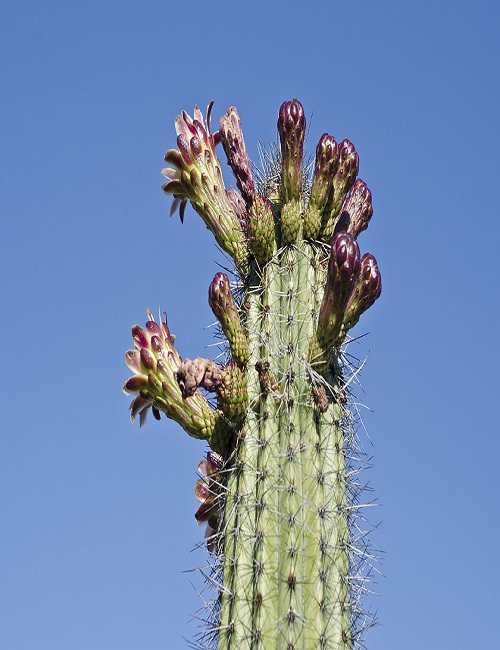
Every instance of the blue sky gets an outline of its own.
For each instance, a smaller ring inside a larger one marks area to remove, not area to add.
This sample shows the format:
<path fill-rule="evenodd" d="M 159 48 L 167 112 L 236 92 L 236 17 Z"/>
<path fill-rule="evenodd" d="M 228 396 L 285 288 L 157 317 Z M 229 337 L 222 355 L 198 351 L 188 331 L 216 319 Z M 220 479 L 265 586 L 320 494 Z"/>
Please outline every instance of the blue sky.
<path fill-rule="evenodd" d="M 166 309 L 182 356 L 203 356 L 212 339 L 206 289 L 222 260 L 199 218 L 189 209 L 184 224 L 168 217 L 170 202 L 160 191 L 163 152 L 175 145 L 174 115 L 215 99 L 215 120 L 231 105 L 238 106 L 250 155 L 257 159 L 257 141 L 274 142 L 277 111 L 283 100 L 299 97 L 310 124 L 307 147 L 310 153 L 324 130 L 353 141 L 360 155 L 360 174 L 373 191 L 375 213 L 368 231 L 360 237 L 361 250 L 375 253 L 383 274 L 383 296 L 359 324 L 359 357 L 369 356 L 362 374 L 367 428 L 374 446 L 363 438 L 374 465 L 367 476 L 381 506 L 370 517 L 379 526 L 372 539 L 385 553 L 374 606 L 381 624 L 367 635 L 369 649 L 436 647 L 441 650 L 489 646 L 498 635 L 499 433 L 493 407 L 498 400 L 499 252 L 499 4 L 492 1 L 352 2 L 325 1 L 252 3 L 86 2 L 4 0 L 0 30 L 0 80 L 1 322 L 4 340 L 2 451 L 0 461 L 0 646 L 10 650 L 125 650 L 180 648 L 197 632 L 189 617 L 200 605 L 186 570 L 204 562 L 204 554 L 193 549 L 204 533 L 194 525 L 196 467 L 206 448 L 169 421 L 131 426 L 121 386 L 128 375 L 122 356 L 131 345 L 130 327 L 145 320 L 145 307 Z"/>

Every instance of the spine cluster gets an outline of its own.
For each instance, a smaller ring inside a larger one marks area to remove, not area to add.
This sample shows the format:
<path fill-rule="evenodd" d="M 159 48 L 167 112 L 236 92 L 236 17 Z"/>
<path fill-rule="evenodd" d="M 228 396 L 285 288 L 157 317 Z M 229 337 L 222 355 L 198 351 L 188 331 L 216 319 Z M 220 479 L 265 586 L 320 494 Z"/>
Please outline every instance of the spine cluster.
<path fill-rule="evenodd" d="M 127 352 L 126 361 L 133 374 L 123 389 L 135 395 L 131 408 L 132 420 L 139 413 L 142 424 L 149 409 L 158 420 L 162 413 L 178 422 L 190 436 L 206 440 L 212 449 L 201 464 L 196 495 L 201 504 L 195 518 L 207 524 L 208 545 L 220 567 L 216 613 L 208 646 L 224 650 L 286 650 L 349 649 L 355 647 L 358 606 L 351 587 L 356 581 L 352 548 L 352 487 L 349 481 L 351 445 L 340 356 L 348 332 L 381 293 L 381 278 L 375 258 L 370 254 L 361 255 L 356 239 L 372 217 L 371 193 L 364 182 L 356 178 L 360 162 L 353 145 L 325 133 L 319 140 L 309 192 L 304 192 L 303 149 L 306 124 L 303 107 L 296 99 L 282 104 L 278 119 L 280 154 L 276 163 L 279 192 L 261 193 L 253 177 L 237 110 L 232 106 L 220 121 L 220 132 L 210 133 L 211 103 L 205 121 L 196 106 L 193 119 L 184 112 L 176 118 L 177 148 L 167 151 L 164 192 L 174 197 L 172 213 L 178 208 L 182 220 L 188 200 L 210 230 L 221 248 L 233 258 L 240 289 L 236 300 L 226 273 L 217 273 L 209 287 L 208 300 L 229 346 L 229 361 L 221 366 L 210 359 L 180 359 L 165 318 L 158 325 L 149 313 L 146 328 L 133 326 L 134 349 Z M 221 142 L 239 190 L 226 190 L 215 148 Z M 216 395 L 211 404 L 205 396 L 206 392 Z"/>

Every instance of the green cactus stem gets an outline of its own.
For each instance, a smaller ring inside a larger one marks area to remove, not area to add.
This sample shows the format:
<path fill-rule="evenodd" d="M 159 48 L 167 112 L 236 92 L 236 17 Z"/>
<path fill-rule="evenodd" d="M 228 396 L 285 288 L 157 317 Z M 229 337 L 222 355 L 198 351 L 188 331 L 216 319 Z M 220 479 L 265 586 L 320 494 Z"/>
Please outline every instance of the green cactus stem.
<path fill-rule="evenodd" d="M 363 577 L 359 565 L 365 556 L 353 533 L 358 485 L 352 478 L 353 431 L 344 370 L 343 344 L 349 331 L 381 294 L 380 274 L 374 256 L 360 253 L 356 238 L 372 216 L 371 194 L 364 182 L 356 179 L 359 163 L 355 149 L 347 139 L 338 145 L 332 135 L 323 134 L 317 147 L 314 172 L 308 181 L 303 162 L 305 123 L 303 106 L 295 99 L 282 105 L 278 116 L 279 156 L 270 158 L 268 180 L 254 182 L 237 111 L 233 106 L 222 118 L 220 134 L 210 134 L 210 103 L 206 124 L 196 107 L 193 119 L 184 112 L 175 120 L 178 149 L 168 150 L 165 192 L 174 196 L 173 210 L 178 208 L 183 219 L 187 200 L 203 219 L 218 243 L 234 259 L 237 291 L 233 292 L 227 274 L 218 272 L 209 286 L 208 301 L 227 341 L 226 363 L 220 364 L 210 359 L 180 359 L 165 319 L 158 325 L 149 313 L 146 328 L 133 327 L 134 350 L 127 351 L 126 362 L 133 373 L 123 390 L 136 396 L 131 405 L 132 420 L 138 413 L 142 424 L 149 409 L 158 420 L 161 413 L 177 421 L 189 435 L 205 440 L 212 449 L 200 464 L 195 493 L 200 504 L 195 519 L 207 525 L 207 546 L 213 557 L 217 605 L 208 612 L 207 632 L 195 647 L 222 650 L 353 650 L 360 641 L 358 619 L 361 610 L 354 587 Z M 215 149 L 220 139 L 239 190 L 226 191 Z M 215 393 L 210 403 L 204 395 Z"/>

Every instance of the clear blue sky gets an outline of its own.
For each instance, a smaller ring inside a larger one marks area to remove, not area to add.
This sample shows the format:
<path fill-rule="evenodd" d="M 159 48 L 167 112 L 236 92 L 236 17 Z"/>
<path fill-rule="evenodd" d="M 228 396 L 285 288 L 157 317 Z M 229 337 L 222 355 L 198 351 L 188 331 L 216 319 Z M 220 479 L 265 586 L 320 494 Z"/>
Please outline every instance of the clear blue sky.
<path fill-rule="evenodd" d="M 373 409 L 365 418 L 373 445 L 363 438 L 375 465 L 367 476 L 381 505 L 370 517 L 379 527 L 372 540 L 384 551 L 383 577 L 377 580 L 379 626 L 367 636 L 369 650 L 489 648 L 498 637 L 500 437 L 493 407 L 498 402 L 499 256 L 499 6 L 497 1 L 358 1 L 263 2 L 87 2 L 3 0 L 0 30 L 0 103 L 1 325 L 3 333 L 2 416 L 0 467 L 0 647 L 9 650 L 160 650 L 182 648 L 197 630 L 188 617 L 200 605 L 186 570 L 204 562 L 204 553 L 191 551 L 204 532 L 194 524 L 196 466 L 205 449 L 172 422 L 151 420 L 144 429 L 130 425 L 122 383 L 129 375 L 122 357 L 131 344 L 130 327 L 145 320 L 145 308 L 166 308 L 182 356 L 206 355 L 211 336 L 207 289 L 221 259 L 199 218 L 189 208 L 184 225 L 168 216 L 171 201 L 160 192 L 163 153 L 175 144 L 174 115 L 215 99 L 215 120 L 232 104 L 238 107 L 251 156 L 257 158 L 257 141 L 273 141 L 280 102 L 298 96 L 309 119 L 308 149 L 311 153 L 324 130 L 353 141 L 361 157 L 361 175 L 373 191 L 375 211 L 369 230 L 360 237 L 361 248 L 376 255 L 383 273 L 383 296 L 357 328 L 370 333 L 359 346 L 359 356 L 369 355 L 362 377 L 365 403 Z"/>

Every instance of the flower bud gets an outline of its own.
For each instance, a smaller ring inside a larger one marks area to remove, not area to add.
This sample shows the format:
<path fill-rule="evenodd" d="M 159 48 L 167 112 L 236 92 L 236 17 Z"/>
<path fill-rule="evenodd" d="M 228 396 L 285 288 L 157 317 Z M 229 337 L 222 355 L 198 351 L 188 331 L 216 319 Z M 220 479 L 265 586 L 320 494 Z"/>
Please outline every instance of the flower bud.
<path fill-rule="evenodd" d="M 301 208 L 300 200 L 293 200 L 286 203 L 282 206 L 280 218 L 281 228 L 281 244 L 284 245 L 296 242 L 301 232 L 302 223 Z"/>
<path fill-rule="evenodd" d="M 282 162 L 283 203 L 300 199 L 302 188 L 302 175 L 303 147 L 306 123 L 303 107 L 298 100 L 294 99 L 283 103 L 280 108 L 278 122 L 278 131 L 280 139 Z"/>
<path fill-rule="evenodd" d="M 304 217 L 304 238 L 309 239 L 316 239 L 319 233 L 323 217 L 328 214 L 331 208 L 333 193 L 333 186 L 332 182 L 339 164 L 339 146 L 332 135 L 325 133 L 321 137 L 316 148 L 316 157 L 309 204 Z"/>
<path fill-rule="evenodd" d="M 328 214 L 324 217 L 320 233 L 320 238 L 325 241 L 331 237 L 338 214 L 343 204 L 347 194 L 354 182 L 358 173 L 359 167 L 359 158 L 354 146 L 350 141 L 346 139 L 341 142 L 339 146 L 339 162 L 337 170 L 332 180 L 333 188 L 333 193 L 331 205 Z"/>
<path fill-rule="evenodd" d="M 361 316 L 379 297 L 382 289 L 381 276 L 375 257 L 367 252 L 361 259 L 360 270 L 346 309 L 343 322 L 343 336 L 356 324 Z"/>
<path fill-rule="evenodd" d="M 327 362 L 331 348 L 335 345 L 340 333 L 347 305 L 360 269 L 360 255 L 357 243 L 350 234 L 343 232 L 335 234 L 332 240 L 327 279 L 322 303 L 320 308 L 315 339 L 311 343 L 310 354 L 312 362 L 316 361 L 313 357 L 318 355 L 318 348 L 322 351 L 321 358 L 316 360 L 322 363 Z"/>
<path fill-rule="evenodd" d="M 249 250 L 261 268 L 270 260 L 273 254 L 275 245 L 275 234 L 274 217 L 270 202 L 265 198 L 256 193 L 248 209 L 248 217 L 246 231 Z"/>
<path fill-rule="evenodd" d="M 342 231 L 348 232 L 356 239 L 361 232 L 367 229 L 368 225 L 373 213 L 372 200 L 371 192 L 365 183 L 361 179 L 357 179 L 354 183 L 343 205 L 335 226 L 335 232 Z"/>
<path fill-rule="evenodd" d="M 221 142 L 230 166 L 235 177 L 237 186 L 248 206 L 255 192 L 254 182 L 244 140 L 239 116 L 235 107 L 230 107 L 224 116 L 220 119 L 220 130 Z"/>
<path fill-rule="evenodd" d="M 226 274 L 219 272 L 215 276 L 209 287 L 209 304 L 214 314 L 219 321 L 224 334 L 228 340 L 234 360 L 241 366 L 245 365 L 249 357 L 248 338 L 243 327 L 231 290 L 229 280 Z"/>

